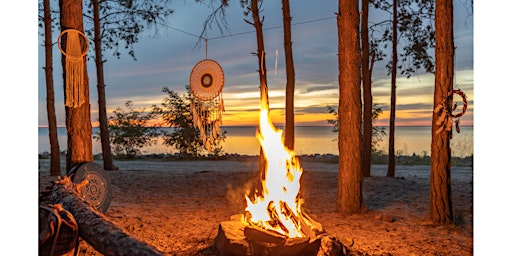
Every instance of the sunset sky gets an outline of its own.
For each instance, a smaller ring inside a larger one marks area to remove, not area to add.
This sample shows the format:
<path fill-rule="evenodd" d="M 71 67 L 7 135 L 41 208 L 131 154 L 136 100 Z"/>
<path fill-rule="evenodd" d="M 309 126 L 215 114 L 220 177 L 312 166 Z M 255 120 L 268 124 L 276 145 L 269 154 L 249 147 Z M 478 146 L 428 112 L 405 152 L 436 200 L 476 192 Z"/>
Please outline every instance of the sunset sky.
<path fill-rule="evenodd" d="M 167 26 L 157 30 L 147 30 L 135 46 L 136 61 L 129 57 L 126 50 L 118 61 L 110 52 L 104 52 L 107 108 L 108 116 L 115 108 L 123 106 L 125 101 L 131 100 L 135 106 L 148 109 L 153 104 L 160 104 L 165 96 L 161 90 L 164 86 L 181 94 L 185 93 L 185 86 L 189 84 L 189 75 L 194 65 L 205 58 L 206 50 L 204 41 L 197 47 L 198 38 L 193 36 L 201 33 L 204 18 L 211 12 L 211 7 L 188 1 L 172 1 L 172 7 L 175 12 L 169 16 Z M 312 125 L 328 125 L 326 120 L 333 117 L 327 113 L 326 106 L 338 106 L 337 29 L 335 15 L 338 1 L 327 1 L 321 2 L 300 0 L 291 2 L 293 50 L 296 77 L 295 98 L 295 121 L 297 126 Z M 229 28 L 222 33 L 214 24 L 207 33 L 208 42 L 208 58 L 217 61 L 224 69 L 225 81 L 223 92 L 226 110 L 223 116 L 223 125 L 256 125 L 258 120 L 259 100 L 258 59 L 250 53 L 257 51 L 255 29 L 244 21 L 243 10 L 237 2 L 230 5 L 226 13 Z M 285 91 L 286 77 L 283 45 L 281 1 L 264 1 L 261 13 L 264 17 L 264 34 L 271 115 L 274 124 L 284 123 Z M 397 77 L 397 114 L 396 125 L 431 125 L 431 119 L 434 85 L 434 75 L 421 71 L 409 78 Z M 468 100 L 468 110 L 461 120 L 462 125 L 473 125 L 473 17 L 464 1 L 455 0 L 454 38 L 456 47 L 455 84 L 466 93 Z M 387 60 L 375 63 L 372 87 L 374 102 L 383 109 L 383 113 L 376 125 L 389 126 L 390 80 L 384 67 Z M 63 127 L 65 122 L 62 83 L 61 55 L 56 45 L 54 51 L 54 73 L 56 106 L 58 125 Z M 40 46 L 38 62 L 38 126 L 47 126 L 45 81 L 43 69 L 44 63 L 44 48 Z M 90 60 L 87 64 L 90 84 L 91 119 L 94 127 L 98 125 L 96 76 L 94 63 Z M 389 15 L 384 15 L 370 12 L 370 23 L 389 19 Z M 43 37 L 39 35 L 39 45 L 43 44 Z M 54 30 L 54 37 L 58 37 L 58 32 Z"/>
<path fill-rule="evenodd" d="M 467 93 L 470 106 L 461 122 L 472 124 L 474 115 L 474 249 L 475 255 L 499 254 L 509 250 L 509 237 L 501 234 L 512 229 L 510 199 L 512 174 L 509 161 L 512 138 L 508 133 L 511 87 L 509 62 L 512 58 L 509 35 L 511 2 L 475 1 L 475 27 L 473 35 L 473 16 L 467 16 L 464 4 L 467 0 L 454 0 L 455 7 L 456 83 Z M 0 188 L 4 205 L 15 206 L 16 211 L 5 211 L 6 219 L 23 221 L 8 221 L 2 231 L 11 238 L 2 250 L 15 251 L 32 246 L 35 252 L 37 248 L 35 243 L 27 243 L 27 233 L 36 236 L 38 222 L 36 209 L 38 188 L 38 168 L 38 126 L 47 126 L 43 63 L 42 38 L 37 34 L 38 13 L 35 1 L 6 1 L 0 10 L 0 22 L 2 29 L 0 52 L 2 67 L 0 100 L 2 123 L 0 131 L 3 136 L 1 150 L 4 167 L 3 177 L 7 182 Z M 156 38 L 146 35 L 136 47 L 137 62 L 124 55 L 121 60 L 115 60 L 106 53 L 108 60 L 106 64 L 107 101 L 109 112 L 129 99 L 141 107 L 160 103 L 163 96 L 161 89 L 164 85 L 182 93 L 193 65 L 204 58 L 204 48 L 193 49 L 197 39 L 180 32 L 170 29 L 160 32 Z M 325 106 L 337 104 L 336 26 L 334 17 L 337 1 L 311 1 L 297 0 L 292 2 L 293 23 L 332 17 L 331 19 L 294 26 L 292 32 L 296 73 L 296 119 L 299 124 L 325 124 L 326 115 Z M 247 115 L 256 111 L 258 98 L 257 58 L 251 55 L 256 49 L 254 32 L 210 41 L 209 57 L 218 61 L 224 68 L 226 79 L 224 94 L 226 102 L 226 125 L 247 124 L 255 124 L 256 114 Z M 406 80 L 400 77 L 398 87 L 398 124 L 429 124 L 432 109 L 433 75 L 418 75 Z M 283 106 L 284 84 L 284 62 L 280 29 L 265 30 L 265 39 L 272 107 L 278 123 L 283 121 L 277 108 Z M 175 14 L 170 16 L 169 25 L 196 34 L 200 33 L 202 20 L 209 8 L 174 0 Z M 381 63 L 376 66 L 373 78 L 374 101 L 389 110 L 389 82 Z M 242 11 L 237 2 L 227 10 L 231 33 L 253 32 L 253 28 L 242 20 Z M 55 93 L 59 126 L 64 124 L 64 108 L 60 65 L 54 65 Z M 279 1 L 264 1 L 265 27 L 281 26 Z M 93 64 L 88 62 L 91 87 L 92 120 L 97 120 L 97 99 Z M 277 77 L 273 72 L 276 48 L 279 52 Z M 55 64 L 60 63 L 59 51 L 54 47 Z M 221 34 L 214 30 L 207 35 L 212 38 Z M 380 121 L 387 125 L 387 111 Z M 473 98 L 478 106 L 473 109 Z M 244 115 L 235 115 L 236 110 Z"/>

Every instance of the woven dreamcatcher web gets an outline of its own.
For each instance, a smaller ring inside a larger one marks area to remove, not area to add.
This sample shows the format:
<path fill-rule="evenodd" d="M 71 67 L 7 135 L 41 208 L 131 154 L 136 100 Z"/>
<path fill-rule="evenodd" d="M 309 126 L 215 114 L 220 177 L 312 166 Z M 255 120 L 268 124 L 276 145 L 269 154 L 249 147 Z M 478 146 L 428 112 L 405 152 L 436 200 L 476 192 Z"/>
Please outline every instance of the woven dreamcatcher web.
<path fill-rule="evenodd" d="M 81 106 L 85 102 L 86 98 L 84 86 L 85 86 L 85 70 L 83 57 L 86 55 L 89 48 L 89 43 L 87 38 L 81 31 L 74 29 L 69 29 L 62 31 L 58 38 L 58 46 L 60 51 L 66 58 L 65 67 L 66 75 L 65 102 L 65 106 L 76 108 Z M 65 34 L 65 48 L 63 49 L 61 41 Z"/>
<path fill-rule="evenodd" d="M 204 145 L 208 152 L 211 152 L 214 145 L 215 141 L 221 135 L 222 114 L 225 110 L 222 95 L 222 91 L 224 84 L 224 74 L 222 68 L 216 61 L 209 59 L 204 59 L 196 64 L 193 68 L 190 75 L 190 87 L 192 94 L 191 112 L 193 113 L 193 125 L 199 129 L 201 138 Z"/>

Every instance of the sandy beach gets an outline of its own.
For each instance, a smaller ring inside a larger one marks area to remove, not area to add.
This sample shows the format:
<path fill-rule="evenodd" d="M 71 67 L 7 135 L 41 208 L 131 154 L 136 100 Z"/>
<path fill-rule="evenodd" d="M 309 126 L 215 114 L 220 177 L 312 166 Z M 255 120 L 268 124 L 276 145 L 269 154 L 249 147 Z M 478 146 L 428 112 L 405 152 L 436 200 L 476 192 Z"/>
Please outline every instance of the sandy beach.
<path fill-rule="evenodd" d="M 371 177 L 363 179 L 363 200 L 366 208 L 363 213 L 341 218 L 335 211 L 338 164 L 299 158 L 304 170 L 301 181 L 301 194 L 305 201 L 304 207 L 311 217 L 323 225 L 328 234 L 335 236 L 359 255 L 473 255 L 473 167 L 452 167 L 452 190 L 455 224 L 446 226 L 435 226 L 429 220 L 429 165 L 397 166 L 395 178 L 385 177 L 387 165 L 372 165 Z M 110 207 L 104 215 L 118 226 L 168 255 L 215 255 L 214 240 L 217 235 L 220 222 L 229 220 L 232 215 L 243 213 L 245 205 L 244 196 L 246 189 L 258 180 L 257 163 L 254 159 L 236 160 L 196 161 L 158 161 L 154 160 L 114 161 L 120 170 L 108 172 L 112 185 L 112 197 Z M 39 159 L 39 188 L 43 191 L 55 177 L 49 176 L 50 159 Z M 103 255 L 82 240 L 79 255 Z"/>

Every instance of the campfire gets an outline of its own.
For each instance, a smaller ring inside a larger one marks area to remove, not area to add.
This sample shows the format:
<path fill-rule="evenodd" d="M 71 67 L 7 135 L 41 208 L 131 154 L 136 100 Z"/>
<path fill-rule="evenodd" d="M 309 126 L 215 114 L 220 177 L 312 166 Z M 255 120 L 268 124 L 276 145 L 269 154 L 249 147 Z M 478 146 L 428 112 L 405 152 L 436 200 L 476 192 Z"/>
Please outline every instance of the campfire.
<path fill-rule="evenodd" d="M 225 221 L 220 224 L 215 243 L 220 255 L 341 255 L 341 244 L 334 238 L 326 234 L 321 224 L 315 221 L 303 211 L 302 206 L 303 200 L 300 196 L 300 180 L 303 170 L 293 150 L 289 150 L 284 144 L 282 136 L 283 131 L 274 127 L 269 116 L 268 101 L 262 100 L 261 105 L 258 131 L 256 135 L 260 144 L 265 161 L 265 165 L 260 179 L 261 183 L 261 190 L 250 191 L 245 195 L 246 203 L 245 213 L 232 216 L 230 221 Z"/>

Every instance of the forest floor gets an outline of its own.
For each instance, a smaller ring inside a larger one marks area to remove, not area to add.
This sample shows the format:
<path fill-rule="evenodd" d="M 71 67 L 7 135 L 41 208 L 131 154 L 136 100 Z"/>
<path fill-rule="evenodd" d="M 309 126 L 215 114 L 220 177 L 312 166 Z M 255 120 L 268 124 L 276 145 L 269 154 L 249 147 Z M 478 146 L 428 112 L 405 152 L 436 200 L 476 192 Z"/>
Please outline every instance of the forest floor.
<path fill-rule="evenodd" d="M 473 255 L 473 168 L 469 166 L 452 166 L 451 172 L 453 212 L 455 223 L 448 225 L 434 225 L 429 219 L 430 169 L 429 165 L 397 165 L 394 179 L 386 176 L 387 165 L 372 165 L 371 176 L 363 179 L 363 203 L 365 208 L 362 213 L 349 216 L 340 216 L 335 210 L 338 164 L 327 161 L 316 161 L 312 159 L 299 157 L 304 171 L 301 180 L 301 195 L 304 200 L 303 207 L 313 219 L 322 224 L 327 233 L 336 237 L 358 255 Z M 230 220 L 230 216 L 243 213 L 245 206 L 245 191 L 258 181 L 258 161 L 254 158 L 232 160 L 182 161 L 146 160 L 126 161 L 115 160 L 115 164 L 120 170 L 107 172 L 112 184 L 110 207 L 104 215 L 126 232 L 152 245 L 167 255 L 216 255 L 214 241 L 221 222 Z M 39 159 L 39 190 L 44 191 L 55 178 L 49 175 L 50 159 Z M 79 255 L 102 255 L 84 241 L 80 242 Z"/>

